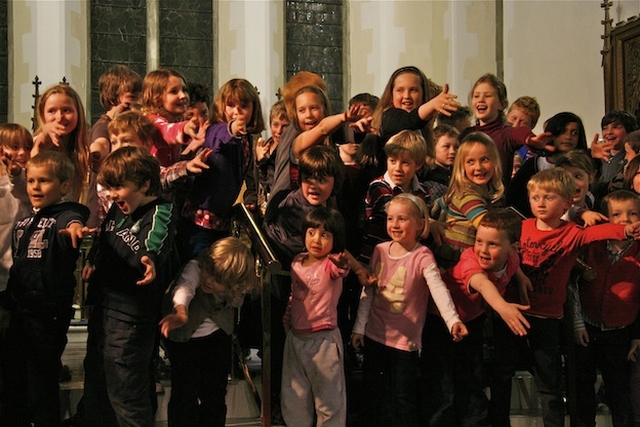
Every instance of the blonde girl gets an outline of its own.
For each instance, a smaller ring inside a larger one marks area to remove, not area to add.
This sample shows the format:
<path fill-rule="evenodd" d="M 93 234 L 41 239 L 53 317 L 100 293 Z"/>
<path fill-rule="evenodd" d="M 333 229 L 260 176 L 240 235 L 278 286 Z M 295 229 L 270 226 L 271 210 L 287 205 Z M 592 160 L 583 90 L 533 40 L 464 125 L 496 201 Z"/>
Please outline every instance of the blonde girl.
<path fill-rule="evenodd" d="M 467 248 L 474 245 L 476 228 L 490 206 L 499 202 L 504 193 L 504 186 L 501 179 L 502 175 L 502 168 L 497 148 L 490 137 L 481 132 L 475 132 L 468 135 L 462 140 L 454 161 L 451 181 L 447 191 L 443 197 L 438 200 L 438 205 L 441 210 L 439 218 L 449 224 L 444 233 L 443 244 L 435 249 L 439 265 L 443 268 L 448 268 L 456 264 L 462 251 Z"/>
<path fill-rule="evenodd" d="M 162 166 L 168 167 L 180 159 L 181 145 L 188 144 L 198 137 L 199 124 L 197 115 L 187 121 L 182 121 L 182 117 L 186 113 L 189 103 L 189 99 L 186 87 L 186 80 L 182 74 L 174 70 L 168 69 L 160 69 L 147 73 L 142 84 L 142 111 L 159 129 L 162 137 L 154 142 L 155 147 L 152 153 L 158 158 Z"/>
<path fill-rule="evenodd" d="M 428 209 L 424 201 L 408 193 L 403 193 L 394 197 L 387 205 L 387 231 L 392 240 L 377 245 L 371 259 L 372 272 L 378 277 L 377 286 L 365 288 L 361 297 L 352 337 L 352 345 L 357 349 L 364 347 L 363 382 L 370 394 L 363 410 L 364 426 L 387 426 L 392 425 L 417 426 L 417 387 L 418 355 L 422 345 L 422 334 L 429 297 L 433 298 L 454 340 L 458 341 L 467 335 L 467 329 L 460 320 L 448 290 L 441 278 L 434 256 L 428 248 L 419 243 L 419 239 L 426 237 L 429 231 Z"/>
<path fill-rule="evenodd" d="M 178 232 L 183 235 L 177 240 L 186 244 L 183 254 L 187 259 L 197 255 L 219 239 L 228 235 L 230 231 L 231 208 L 239 195 L 247 172 L 252 165 L 253 134 L 259 134 L 265 128 L 259 96 L 254 86 L 246 79 L 232 79 L 221 87 L 214 103 L 213 117 L 216 122 L 210 125 L 206 130 L 203 147 L 212 150 L 205 163 L 210 167 L 195 177 L 187 195 L 182 212 L 183 225 Z"/>
<path fill-rule="evenodd" d="M 85 117 L 85 111 L 81 100 L 77 92 L 67 84 L 57 84 L 48 88 L 39 98 L 36 113 L 38 127 L 34 133 L 33 148 L 31 153 L 32 157 L 42 151 L 51 150 L 61 152 L 71 159 L 74 164 L 75 170 L 72 192 L 66 197 L 70 200 L 78 201 L 82 198 L 81 202 L 86 203 L 85 185 L 88 185 L 89 167 L 88 130 Z"/>

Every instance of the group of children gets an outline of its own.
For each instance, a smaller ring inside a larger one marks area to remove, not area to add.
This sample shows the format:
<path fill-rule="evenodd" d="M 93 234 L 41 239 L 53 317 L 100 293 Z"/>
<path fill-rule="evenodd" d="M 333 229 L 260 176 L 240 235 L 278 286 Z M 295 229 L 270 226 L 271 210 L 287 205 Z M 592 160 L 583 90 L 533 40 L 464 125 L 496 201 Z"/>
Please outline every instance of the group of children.
<path fill-rule="evenodd" d="M 209 111 L 205 87 L 188 84 L 176 70 L 159 69 L 141 78 L 125 66 L 112 67 L 98 83 L 104 112 L 89 135 L 80 98 L 68 84 L 51 86 L 38 101 L 38 128 L 33 136 L 19 124 L 0 124 L 3 163 L 0 168 L 2 269 L 0 273 L 0 425 L 60 426 L 58 373 L 71 318 L 80 241 L 90 235 L 94 238 L 81 275 L 89 284 L 87 302 L 90 309 L 83 399 L 69 425 L 98 426 L 128 425 L 153 426 L 156 406 L 152 362 L 160 338 L 171 363 L 172 394 L 168 409 L 169 426 L 225 425 L 225 398 L 236 310 L 257 286 L 253 254 L 243 241 L 231 235 L 232 207 L 246 186 L 242 201 L 257 217 L 284 270 L 273 277 L 272 329 L 274 415 L 290 426 L 346 426 L 349 384 L 344 365 L 354 349 L 363 353 L 363 400 L 358 422 L 367 426 L 509 426 L 512 375 L 524 363 L 534 375 L 546 426 L 564 425 L 563 320 L 567 305 L 575 323 L 576 345 L 566 363 L 575 369 L 576 386 L 567 389 L 572 414 L 586 425 L 595 425 L 595 372 L 601 369 L 614 426 L 634 426 L 633 404 L 638 387 L 629 381 L 638 351 L 640 200 L 640 163 L 634 159 L 640 148 L 635 119 L 624 111 L 611 112 L 602 120 L 603 140 L 595 138 L 589 154 L 581 118 L 565 111 L 550 118 L 539 136 L 531 132 L 541 112 L 534 98 L 522 97 L 508 109 L 506 86 L 492 74 L 483 75 L 471 89 L 471 110 L 462 107 L 446 85 L 440 89 L 416 67 L 402 67 L 392 74 L 381 98 L 358 94 L 343 113 L 331 114 L 326 84 L 318 75 L 303 71 L 290 78 L 269 115 L 271 138 L 253 140 L 265 127 L 258 93 L 248 80 L 234 78 L 221 87 Z M 487 374 L 483 349 L 490 339 L 494 349 Z M 577 272 L 579 255 L 595 274 Z M 469 127 L 470 110 L 478 124 Z"/>

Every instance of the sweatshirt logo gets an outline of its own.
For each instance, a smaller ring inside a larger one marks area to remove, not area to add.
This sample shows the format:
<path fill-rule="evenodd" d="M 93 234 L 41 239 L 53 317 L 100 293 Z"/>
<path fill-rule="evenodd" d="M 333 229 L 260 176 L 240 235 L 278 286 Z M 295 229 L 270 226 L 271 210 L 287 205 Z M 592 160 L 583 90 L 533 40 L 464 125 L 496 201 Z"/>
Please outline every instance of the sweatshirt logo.
<path fill-rule="evenodd" d="M 128 228 L 116 231 L 116 235 L 121 238 L 124 243 L 129 246 L 132 251 L 136 252 L 140 250 L 140 242 L 138 238 L 133 234 L 133 231 Z"/>

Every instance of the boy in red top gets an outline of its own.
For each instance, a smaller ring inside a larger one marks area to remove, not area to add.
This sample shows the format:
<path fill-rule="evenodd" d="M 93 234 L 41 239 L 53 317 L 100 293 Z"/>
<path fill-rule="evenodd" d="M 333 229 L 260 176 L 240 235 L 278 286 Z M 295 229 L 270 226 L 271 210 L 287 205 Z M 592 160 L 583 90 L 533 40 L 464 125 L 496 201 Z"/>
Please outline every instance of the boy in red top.
<path fill-rule="evenodd" d="M 501 329 L 500 321 L 494 324 L 495 350 L 493 360 L 494 374 L 492 380 L 490 413 L 493 427 L 509 426 L 511 380 L 516 368 L 521 347 L 532 362 L 532 371 L 537 389 L 542 401 L 542 414 L 545 427 L 564 426 L 564 408 L 562 398 L 562 375 L 560 355 L 560 335 L 562 327 L 563 308 L 567 295 L 567 285 L 570 273 L 580 248 L 590 242 L 609 239 L 624 240 L 630 237 L 640 238 L 640 222 L 626 225 L 620 224 L 603 224 L 581 229 L 576 223 L 563 221 L 561 217 L 570 206 L 576 191 L 575 181 L 569 173 L 559 167 L 539 172 L 531 178 L 527 186 L 529 201 L 534 218 L 523 221 L 520 245 L 523 271 L 532 282 L 533 287 L 529 295 L 530 308 L 526 314 L 531 327 L 526 338 L 518 338 Z M 511 298 L 508 290 L 506 300 L 517 301 Z"/>
<path fill-rule="evenodd" d="M 485 320 L 485 309 L 488 304 L 499 314 L 515 335 L 526 335 L 529 324 L 520 311 L 530 307 L 506 302 L 502 297 L 509 282 L 519 268 L 520 262 L 518 251 L 522 219 L 510 209 L 498 208 L 489 210 L 481 221 L 477 230 L 474 246 L 468 248 L 461 254 L 460 261 L 452 268 L 443 273 L 442 278 L 448 288 L 460 317 L 470 331 L 469 337 L 461 342 L 453 342 L 446 327 L 434 306 L 430 304 L 423 337 L 425 342 L 421 359 L 422 367 L 425 373 L 425 393 L 422 406 L 425 410 L 423 423 L 430 426 L 466 426 L 471 427 L 488 426 L 488 401 L 483 389 L 484 380 L 483 357 L 483 328 Z"/>
<path fill-rule="evenodd" d="M 604 381 L 606 398 L 614 427 L 634 425 L 629 386 L 630 368 L 628 357 L 633 357 L 640 345 L 640 335 L 638 313 L 640 309 L 640 244 L 635 241 L 608 240 L 589 245 L 584 256 L 585 262 L 595 270 L 597 276 L 589 281 L 583 280 L 579 281 L 579 294 L 574 315 L 574 325 L 576 377 L 576 416 L 585 425 L 595 425 L 596 403 L 594 386 L 596 379 L 596 367 L 600 370 Z M 618 190 L 605 196 L 602 205 L 612 224 L 628 224 L 640 220 L 640 199 L 637 194 L 626 190 Z"/>

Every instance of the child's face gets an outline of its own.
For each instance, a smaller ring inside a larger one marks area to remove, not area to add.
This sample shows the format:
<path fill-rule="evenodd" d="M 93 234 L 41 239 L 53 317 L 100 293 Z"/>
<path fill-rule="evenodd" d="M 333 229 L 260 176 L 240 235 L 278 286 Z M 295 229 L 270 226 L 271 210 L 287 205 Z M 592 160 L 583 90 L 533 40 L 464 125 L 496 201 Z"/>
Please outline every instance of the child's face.
<path fill-rule="evenodd" d="M 510 242 L 507 231 L 481 225 L 477 228 L 474 246 L 474 254 L 478 262 L 483 270 L 495 272 L 502 270 L 505 266 L 509 256 L 516 248 L 517 244 Z"/>
<path fill-rule="evenodd" d="M 622 149 L 624 140 L 627 135 L 627 132 L 625 128 L 621 123 L 617 122 L 612 122 L 602 128 L 602 136 L 606 142 L 613 142 L 616 150 Z"/>
<path fill-rule="evenodd" d="M 298 95 L 295 102 L 296 106 L 296 112 L 299 128 L 303 131 L 311 130 L 325 117 L 325 113 L 323 105 L 320 98 L 316 93 L 310 92 L 305 92 Z"/>
<path fill-rule="evenodd" d="M 478 84 L 474 89 L 472 95 L 472 109 L 477 120 L 483 125 L 493 122 L 498 119 L 500 112 L 504 110 L 505 106 L 504 102 L 500 101 L 497 93 L 494 87 L 488 83 L 484 82 Z"/>
<path fill-rule="evenodd" d="M 491 160 L 489 151 L 485 145 L 480 143 L 474 143 L 470 150 L 464 159 L 464 169 L 466 178 L 471 182 L 479 186 L 485 186 L 489 184 L 495 174 L 495 166 Z"/>
<path fill-rule="evenodd" d="M 44 106 L 44 119 L 45 123 L 57 123 L 62 125 L 65 129 L 57 136 L 66 136 L 72 133 L 78 125 L 78 111 L 74 102 L 70 97 L 62 93 L 55 93 L 48 97 Z"/>
<path fill-rule="evenodd" d="M 512 174 L 511 177 L 513 178 L 517 173 L 520 169 L 522 165 L 522 158 L 517 153 L 514 155 L 513 164 Z"/>
<path fill-rule="evenodd" d="M 301 184 L 301 190 L 304 197 L 312 206 L 326 206 L 326 202 L 331 196 L 335 180 L 334 176 L 325 176 L 323 177 L 315 178 L 303 177 Z"/>
<path fill-rule="evenodd" d="M 213 294 L 223 295 L 226 293 L 227 287 L 223 284 L 215 280 L 213 277 L 203 270 L 201 270 L 200 279 L 200 287 L 202 291 L 206 293 Z"/>
<path fill-rule="evenodd" d="M 124 147 L 131 146 L 139 147 L 144 149 L 150 151 L 152 143 L 145 143 L 140 139 L 138 135 L 133 132 L 129 131 L 125 131 L 117 134 L 110 134 L 111 146 L 111 150 L 112 152 Z"/>
<path fill-rule="evenodd" d="M 547 223 L 551 223 L 560 219 L 564 213 L 568 210 L 572 203 L 572 200 L 567 200 L 557 193 L 545 190 L 539 187 L 533 187 L 528 196 L 531 209 L 533 214 L 537 219 Z"/>
<path fill-rule="evenodd" d="M 399 186 L 405 191 L 409 190 L 414 176 L 417 171 L 423 165 L 418 165 L 415 160 L 411 159 L 407 154 L 397 154 L 387 157 L 387 171 L 394 185 Z"/>
<path fill-rule="evenodd" d="M 141 187 L 130 181 L 125 181 L 123 185 L 118 187 L 108 189 L 111 200 L 118 206 L 125 215 L 129 215 L 137 210 L 141 206 L 143 205 L 147 198 L 146 193 L 149 189 L 149 182 L 147 182 Z"/>
<path fill-rule="evenodd" d="M 231 122 L 239 117 L 244 117 L 245 125 L 251 122 L 253 111 L 253 103 L 245 103 L 238 100 L 228 99 L 225 108 L 225 118 L 227 123 Z"/>
<path fill-rule="evenodd" d="M 183 115 L 186 111 L 188 102 L 188 96 L 186 90 L 186 86 L 183 79 L 176 76 L 170 76 L 163 95 L 163 110 L 171 116 L 175 117 Z"/>
<path fill-rule="evenodd" d="M 359 146 L 359 144 L 354 143 L 350 142 L 350 143 L 343 144 L 339 144 L 338 147 L 340 153 L 343 153 L 353 158 L 357 153 Z"/>
<path fill-rule="evenodd" d="M 118 99 L 117 112 L 120 113 L 131 110 L 132 105 L 139 103 L 139 93 L 126 92 L 119 95 Z"/>
<path fill-rule="evenodd" d="M 55 204 L 61 201 L 66 194 L 71 190 L 71 181 L 68 180 L 63 182 L 56 176 L 52 168 L 47 165 L 37 166 L 31 165 L 26 169 L 27 189 L 27 193 L 31 203 L 34 208 L 39 209 Z"/>
<path fill-rule="evenodd" d="M 289 124 L 289 120 L 285 117 L 275 117 L 271 120 L 270 127 L 271 135 L 275 144 L 278 144 L 284 130 Z"/>
<path fill-rule="evenodd" d="M 573 177 L 577 187 L 575 197 L 574 195 L 573 203 L 582 203 L 585 199 L 589 190 L 591 178 L 587 172 L 580 168 L 572 166 L 565 165 L 561 167 L 568 171 Z"/>
<path fill-rule="evenodd" d="M 455 159 L 455 157 L 459 143 L 457 138 L 445 134 L 440 137 L 436 143 L 435 148 L 435 162 L 439 165 L 447 168 L 452 166 Z"/>
<path fill-rule="evenodd" d="M 638 170 L 634 176 L 632 182 L 633 191 L 638 194 L 640 194 L 640 168 L 639 166 Z"/>
<path fill-rule="evenodd" d="M 638 153 L 635 152 L 629 143 L 624 143 L 625 155 L 625 159 L 627 164 L 636 157 Z"/>
<path fill-rule="evenodd" d="M 566 125 L 563 133 L 554 138 L 554 145 L 558 151 L 563 152 L 567 152 L 576 148 L 578 144 L 580 131 L 579 124 L 574 122 L 571 122 Z"/>
<path fill-rule="evenodd" d="M 630 224 L 640 220 L 640 208 L 639 203 L 635 200 L 625 200 L 621 201 L 613 200 L 608 201 L 608 212 L 609 222 L 613 224 Z"/>
<path fill-rule="evenodd" d="M 506 121 L 514 127 L 520 127 L 522 126 L 532 128 L 532 119 L 522 108 L 515 107 L 506 115 Z"/>
<path fill-rule="evenodd" d="M 333 248 L 333 244 L 334 240 L 333 233 L 325 230 L 324 226 L 321 226 L 317 228 L 308 228 L 305 235 L 305 246 L 310 256 L 316 259 L 321 259 L 330 254 Z"/>
<path fill-rule="evenodd" d="M 198 117 L 199 122 L 202 126 L 209 118 L 209 109 L 208 105 L 204 102 L 200 101 L 193 104 L 189 107 L 186 116 L 186 118 Z"/>
<path fill-rule="evenodd" d="M 424 95 L 419 77 L 415 74 L 411 73 L 402 73 L 395 78 L 394 83 L 392 97 L 393 107 L 410 112 L 421 105 L 424 98 Z"/>
<path fill-rule="evenodd" d="M 9 160 L 18 164 L 23 168 L 25 167 L 27 162 L 30 158 L 30 154 L 33 147 L 33 142 L 29 142 L 21 141 L 17 139 L 13 139 L 5 145 L 1 147 L 1 151 L 4 157 L 8 158 Z"/>
<path fill-rule="evenodd" d="M 392 201 L 387 208 L 387 232 L 393 241 L 400 244 L 404 247 L 409 247 L 414 245 L 424 228 L 424 218 L 417 218 L 413 211 L 409 208 L 408 203 L 414 203 L 410 201 Z"/>

